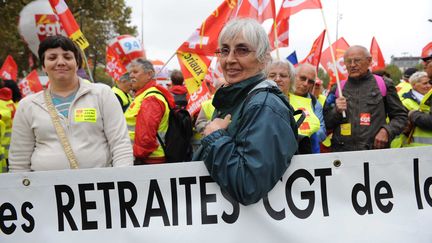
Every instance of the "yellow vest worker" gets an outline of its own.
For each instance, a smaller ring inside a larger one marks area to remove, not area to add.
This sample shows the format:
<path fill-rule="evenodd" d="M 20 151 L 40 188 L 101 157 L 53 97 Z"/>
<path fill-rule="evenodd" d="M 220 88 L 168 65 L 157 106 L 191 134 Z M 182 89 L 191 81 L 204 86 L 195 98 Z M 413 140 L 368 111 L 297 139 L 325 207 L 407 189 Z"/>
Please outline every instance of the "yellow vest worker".
<path fill-rule="evenodd" d="M 163 96 L 159 94 L 154 93 L 148 94 L 153 91 L 160 92 L 156 87 L 152 87 L 137 95 L 134 100 L 125 113 L 125 116 L 128 128 L 129 134 L 132 144 L 134 144 L 135 140 L 135 129 L 137 120 L 137 116 L 140 110 L 143 100 L 151 96 L 154 96 L 165 104 L 165 112 L 163 116 L 157 132 L 163 140 L 168 129 L 168 121 L 170 109 Z M 149 159 L 154 158 L 159 158 L 165 156 L 162 146 L 161 147 L 160 143 L 156 150 L 149 155 Z"/>
<path fill-rule="evenodd" d="M 8 156 L 8 155 L 11 137 L 12 127 L 12 122 L 16 109 L 15 104 L 12 100 L 12 91 L 8 88 L 5 87 L 0 89 L 0 111 L 1 119 L 4 123 L 6 127 L 5 128 L 5 134 L 3 138 L 1 140 L 1 145 L 5 148 L 5 152 L 4 155 L 7 160 Z"/>
<path fill-rule="evenodd" d="M 432 130 L 428 130 L 420 128 L 421 127 L 415 126 L 414 131 L 412 136 L 411 143 L 407 144 L 406 147 L 423 146 L 432 145 Z M 432 90 L 430 90 L 424 97 L 421 102 L 419 106 L 419 110 L 424 113 L 429 114 L 430 112 L 430 105 L 432 102 Z"/>
<path fill-rule="evenodd" d="M 6 158 L 5 157 L 5 149 L 0 143 L 0 173 L 5 173 L 8 171 Z M 0 120 L 0 139 L 3 139 L 5 132 L 6 126 L 4 122 Z"/>
<path fill-rule="evenodd" d="M 111 88 L 118 99 L 122 107 L 123 112 L 125 112 L 129 106 L 132 102 L 133 101 L 132 96 L 128 93 L 125 92 L 119 88 L 115 86 Z"/>

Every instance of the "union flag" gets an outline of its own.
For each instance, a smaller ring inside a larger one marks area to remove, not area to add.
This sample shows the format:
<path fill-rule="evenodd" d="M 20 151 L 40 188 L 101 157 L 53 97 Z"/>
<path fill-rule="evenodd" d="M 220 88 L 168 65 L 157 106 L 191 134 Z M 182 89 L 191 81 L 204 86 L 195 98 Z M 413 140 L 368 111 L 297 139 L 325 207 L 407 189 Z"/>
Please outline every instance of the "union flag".
<path fill-rule="evenodd" d="M 231 15 L 234 17 L 247 17 L 255 19 L 262 24 L 265 20 L 270 19 L 274 19 L 275 17 L 275 5 L 274 0 L 239 0 L 234 14 Z"/>
<path fill-rule="evenodd" d="M 289 17 L 303 10 L 308 9 L 322 9 L 322 6 L 320 0 L 284 0 L 279 11 L 278 15 L 276 19 L 276 23 L 284 19 L 289 19 Z"/>
<path fill-rule="evenodd" d="M 321 56 L 321 53 L 325 36 L 325 34 L 326 30 L 323 30 L 323 31 L 317 38 L 313 43 L 312 47 L 309 53 L 304 60 L 303 60 L 299 63 L 308 63 L 318 68 Z"/>
<path fill-rule="evenodd" d="M 276 27 L 271 29 L 271 30 L 268 36 L 270 43 L 271 48 L 274 49 L 277 47 L 287 47 L 289 44 L 289 19 L 284 19 L 276 23 Z M 277 44 L 276 41 L 276 34 L 277 36 Z"/>
<path fill-rule="evenodd" d="M 127 72 L 126 68 L 125 68 L 120 59 L 118 54 L 117 53 L 114 49 L 113 47 L 107 46 L 106 51 L 106 66 L 105 70 L 114 80 L 118 81 L 123 74 Z"/>
<path fill-rule="evenodd" d="M 89 46 L 89 44 L 87 40 L 81 31 L 74 17 L 64 0 L 49 0 L 49 2 L 54 12 L 58 16 L 61 23 L 66 33 L 69 37 L 71 39 L 83 50 Z"/>
<path fill-rule="evenodd" d="M 335 42 L 330 46 L 333 48 L 333 52 L 335 56 L 336 63 L 334 65 L 331 55 L 330 47 L 323 51 L 321 55 L 321 64 L 328 74 L 330 78 L 329 89 L 336 81 L 336 75 L 338 74 L 339 80 L 343 80 L 348 77 L 348 73 L 344 64 L 343 57 L 346 51 L 349 47 L 349 45 L 343 37 L 341 37 Z M 334 68 L 336 68 L 337 74 L 335 74 Z"/>
<path fill-rule="evenodd" d="M 31 94 L 36 93 L 44 89 L 43 88 L 43 87 L 39 79 L 39 78 L 38 74 L 36 70 L 34 70 L 28 74 L 24 79 L 20 81 L 18 85 L 22 95 L 24 97 Z"/>
<path fill-rule="evenodd" d="M 18 68 L 16 63 L 11 55 L 8 55 L 5 60 L 0 70 L 0 78 L 1 78 L 5 80 L 12 80 L 17 81 L 18 72 Z"/>
<path fill-rule="evenodd" d="M 212 58 L 218 46 L 218 36 L 225 24 L 229 19 L 237 5 L 236 1 L 226 0 L 202 23 L 200 27 L 196 29 L 192 35 L 177 49 L 177 56 L 185 81 L 185 86 L 187 87 L 189 94 L 192 94 L 198 90 L 206 74 Z"/>
<path fill-rule="evenodd" d="M 432 55 L 432 42 L 428 43 L 422 50 L 422 52 L 421 57 L 423 58 L 428 57 Z"/>
<path fill-rule="evenodd" d="M 385 68 L 385 61 L 382 53 L 377 41 L 376 40 L 374 36 L 372 39 L 370 50 L 370 52 L 372 59 L 372 63 L 371 68 L 372 66 L 372 71 L 380 70 Z"/>

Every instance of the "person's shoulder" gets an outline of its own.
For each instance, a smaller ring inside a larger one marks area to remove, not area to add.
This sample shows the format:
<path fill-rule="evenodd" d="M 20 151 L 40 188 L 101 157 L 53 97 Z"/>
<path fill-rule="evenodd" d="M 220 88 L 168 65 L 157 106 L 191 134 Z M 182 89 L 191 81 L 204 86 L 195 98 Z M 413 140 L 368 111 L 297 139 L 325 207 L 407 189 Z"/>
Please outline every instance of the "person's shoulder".
<path fill-rule="evenodd" d="M 43 90 L 36 93 L 31 94 L 26 96 L 19 101 L 19 106 L 28 105 L 34 102 L 38 103 L 43 102 L 44 102 L 44 92 Z"/>

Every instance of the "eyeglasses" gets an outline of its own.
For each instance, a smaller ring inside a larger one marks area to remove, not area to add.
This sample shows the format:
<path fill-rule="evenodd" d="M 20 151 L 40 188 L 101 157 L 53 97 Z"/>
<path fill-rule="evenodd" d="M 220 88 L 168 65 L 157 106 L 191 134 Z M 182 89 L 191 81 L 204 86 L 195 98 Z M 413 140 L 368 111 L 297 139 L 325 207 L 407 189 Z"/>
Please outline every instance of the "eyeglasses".
<path fill-rule="evenodd" d="M 304 82 L 305 81 L 309 82 L 307 83 L 310 84 L 315 84 L 315 80 L 307 78 L 306 76 L 299 76 L 299 79 Z"/>
<path fill-rule="evenodd" d="M 249 49 L 248 47 L 244 46 L 238 46 L 233 49 L 234 57 L 244 57 L 248 55 L 250 53 L 255 51 Z M 229 55 L 231 51 L 230 48 L 226 47 L 222 47 L 215 52 L 216 56 L 219 57 L 225 58 Z"/>
<path fill-rule="evenodd" d="M 361 64 L 359 63 L 365 59 L 363 58 L 354 58 L 352 59 L 344 59 L 345 66 L 346 65 L 356 65 Z"/>

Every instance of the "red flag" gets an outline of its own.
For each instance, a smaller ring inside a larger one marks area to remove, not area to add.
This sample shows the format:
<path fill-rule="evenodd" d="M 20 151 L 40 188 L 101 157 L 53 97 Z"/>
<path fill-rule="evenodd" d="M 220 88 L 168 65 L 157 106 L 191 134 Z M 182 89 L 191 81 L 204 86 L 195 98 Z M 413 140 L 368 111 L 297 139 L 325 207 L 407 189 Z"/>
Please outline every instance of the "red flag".
<path fill-rule="evenodd" d="M 320 62 L 321 54 L 322 49 L 325 36 L 325 31 L 327 30 L 324 30 L 314 42 L 311 49 L 309 53 L 304 60 L 299 63 L 308 63 L 318 68 L 319 62 Z"/>
<path fill-rule="evenodd" d="M 190 36 L 188 40 L 183 43 L 178 49 L 178 51 L 213 56 L 218 46 L 218 36 L 225 24 L 229 19 L 231 15 L 236 4 L 235 2 L 230 3 L 230 1 L 224 1 L 201 25 L 200 27 L 196 29 L 194 33 Z"/>
<path fill-rule="evenodd" d="M 385 61 L 383 55 L 379 46 L 374 36 L 372 39 L 370 50 L 370 52 L 372 59 L 372 63 L 371 68 L 372 66 L 372 71 L 380 70 L 385 68 Z"/>
<path fill-rule="evenodd" d="M 114 80 L 118 81 L 123 74 L 127 72 L 126 68 L 123 65 L 117 53 L 112 47 L 108 46 L 107 45 L 106 52 L 106 71 Z"/>
<path fill-rule="evenodd" d="M 336 42 L 332 44 L 332 46 L 336 61 L 336 66 L 337 72 L 339 76 L 339 80 L 343 80 L 347 78 L 348 74 L 346 68 L 344 64 L 343 58 L 344 54 L 349 47 L 349 45 L 343 37 L 340 37 Z M 329 87 L 331 87 L 336 81 L 336 77 L 334 73 L 334 66 L 331 55 L 330 51 L 330 47 L 328 47 L 323 53 L 322 51 L 321 60 L 321 64 L 327 72 L 330 77 Z"/>
<path fill-rule="evenodd" d="M 284 19 L 281 21 L 277 22 L 276 26 L 277 34 L 278 47 L 287 47 L 289 44 L 289 19 Z M 270 43 L 272 49 L 276 49 L 275 33 L 275 29 L 274 26 L 271 30 L 269 35 L 268 35 Z"/>
<path fill-rule="evenodd" d="M 279 11 L 278 15 L 275 22 L 279 22 L 281 20 L 289 18 L 290 16 L 295 14 L 305 9 L 321 9 L 322 7 L 320 0 L 284 0 Z"/>
<path fill-rule="evenodd" d="M 421 57 L 423 58 L 427 57 L 432 56 L 432 42 L 428 43 L 422 50 L 422 52 Z"/>
<path fill-rule="evenodd" d="M 39 79 L 38 74 L 36 70 L 34 70 L 28 74 L 24 79 L 20 81 L 19 86 L 21 92 L 23 96 L 24 97 L 31 94 L 36 93 L 42 90 L 43 90 L 43 88 Z"/>
<path fill-rule="evenodd" d="M 10 55 L 8 55 L 2 66 L 0 70 L 0 78 L 4 79 L 5 80 L 12 80 L 17 81 L 18 69 L 17 65 L 12 56 Z"/>
<path fill-rule="evenodd" d="M 65 0 L 49 0 L 51 6 L 55 14 L 57 14 L 64 29 L 67 35 L 83 50 L 89 46 L 89 44 L 87 40 L 81 31 L 73 15 L 64 1 Z"/>
<path fill-rule="evenodd" d="M 217 40 L 220 32 L 225 24 L 229 19 L 236 5 L 236 1 L 224 1 L 201 25 L 192 35 L 189 39 L 180 46 L 177 51 L 177 55 L 183 75 L 185 79 L 185 84 L 190 94 L 192 94 L 199 89 L 200 86 L 205 77 L 208 68 L 210 64 L 210 57 L 213 56 L 218 46 Z"/>
<path fill-rule="evenodd" d="M 274 19 L 275 17 L 275 5 L 274 0 L 239 0 L 236 12 L 233 15 L 233 17 L 247 17 L 256 19 L 258 22 L 263 23 L 265 20 L 270 19 Z"/>

